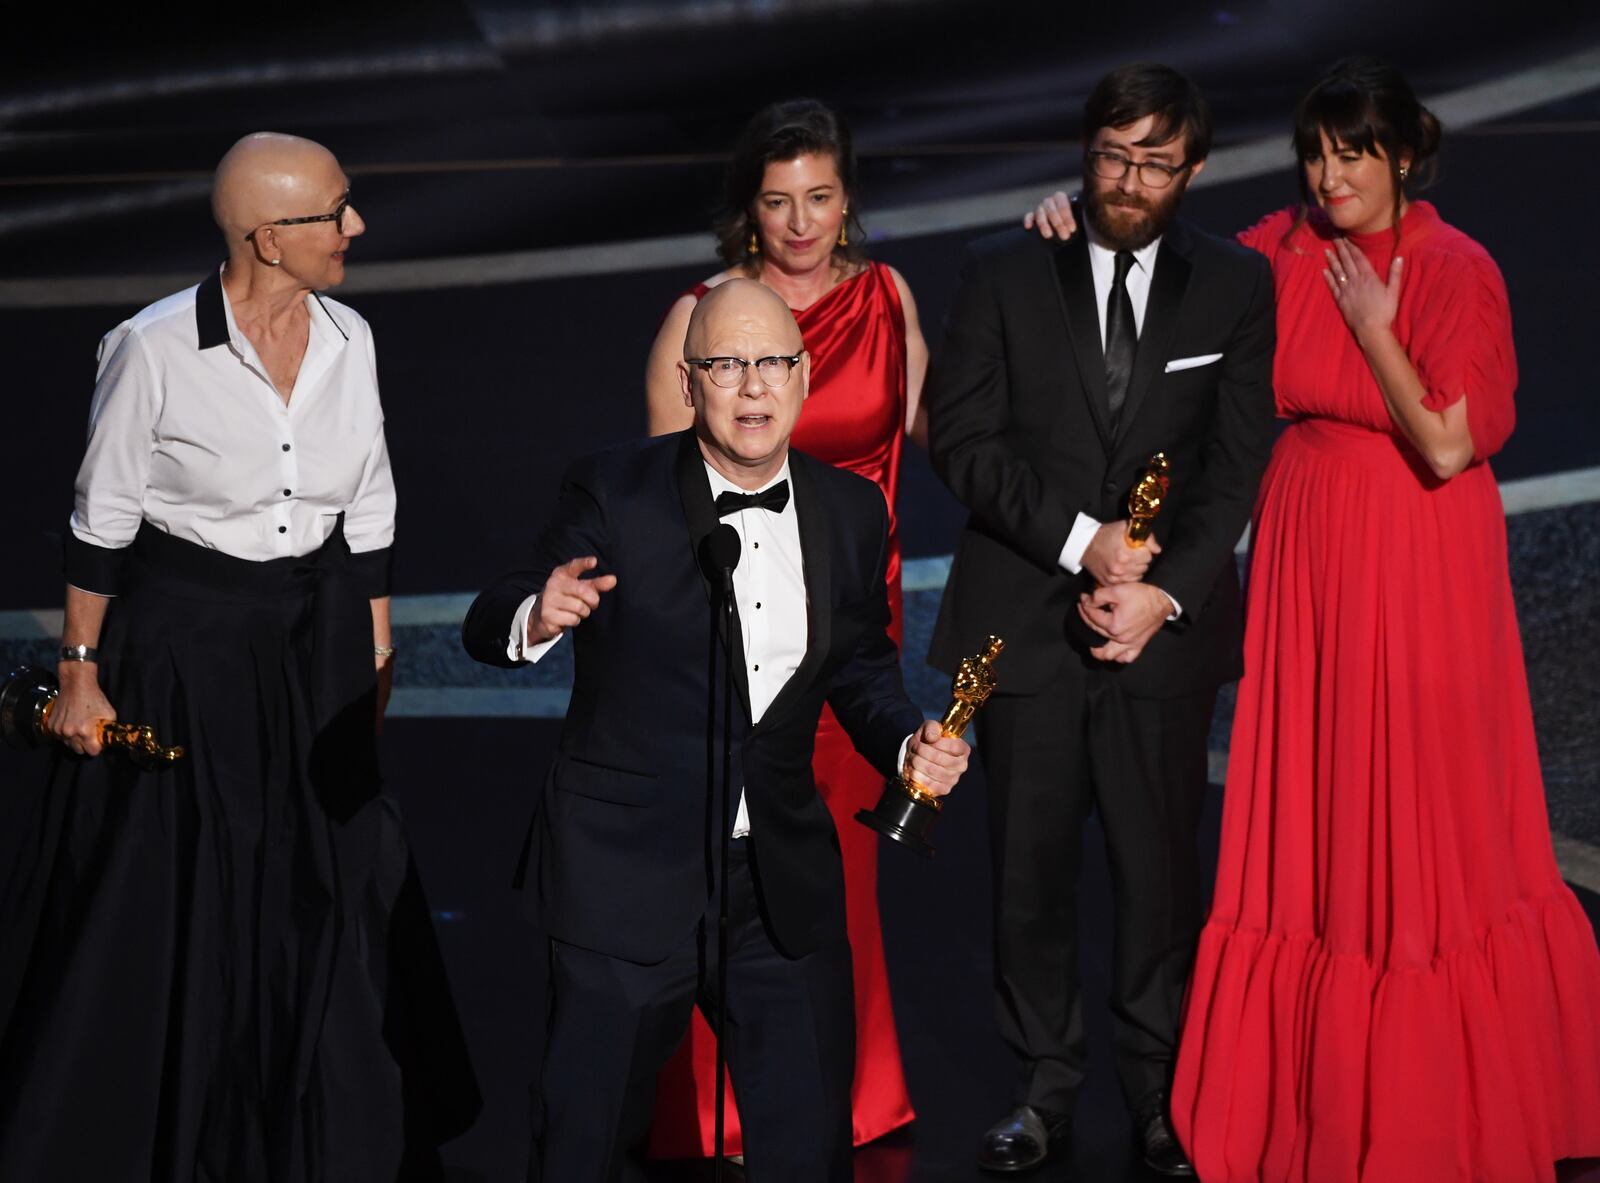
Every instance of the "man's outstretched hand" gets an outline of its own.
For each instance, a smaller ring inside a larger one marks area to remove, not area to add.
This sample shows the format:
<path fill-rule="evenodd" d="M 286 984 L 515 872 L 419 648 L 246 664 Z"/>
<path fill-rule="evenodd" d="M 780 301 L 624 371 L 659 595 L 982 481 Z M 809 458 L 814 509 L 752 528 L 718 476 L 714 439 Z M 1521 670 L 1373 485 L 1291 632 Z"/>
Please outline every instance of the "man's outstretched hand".
<path fill-rule="evenodd" d="M 536 612 L 529 617 L 528 644 L 535 645 L 550 641 L 567 629 L 577 627 L 599 606 L 601 595 L 617 586 L 617 576 L 612 574 L 586 579 L 582 575 L 598 566 L 597 556 L 585 556 L 573 559 L 552 571 L 539 596 Z"/>

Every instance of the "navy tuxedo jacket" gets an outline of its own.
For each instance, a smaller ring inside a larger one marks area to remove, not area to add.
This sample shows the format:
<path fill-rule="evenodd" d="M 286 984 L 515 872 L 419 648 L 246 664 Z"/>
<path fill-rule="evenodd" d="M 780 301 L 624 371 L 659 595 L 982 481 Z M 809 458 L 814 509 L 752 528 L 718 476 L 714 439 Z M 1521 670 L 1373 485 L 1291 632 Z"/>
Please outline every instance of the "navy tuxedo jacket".
<path fill-rule="evenodd" d="M 591 553 L 600 559 L 594 574 L 619 577 L 594 614 L 560 642 L 575 646 L 575 684 L 560 743 L 523 856 L 540 921 L 556 939 L 631 961 L 658 962 L 688 939 L 706 906 L 724 809 L 708 775 L 721 766 L 721 732 L 708 744 L 708 717 L 722 706 L 723 686 L 707 672 L 714 651 L 720 672 L 725 644 L 709 584 L 696 561 L 697 544 L 719 523 L 693 431 L 634 443 L 581 460 L 567 473 L 553 519 L 535 543 L 527 567 L 506 575 L 477 597 L 464 623 L 463 642 L 473 658 L 504 667 L 514 611 L 560 564 Z M 803 554 L 808 630 L 805 658 L 756 725 L 751 725 L 739 630 L 734 628 L 733 803 L 742 785 L 750 814 L 752 855 L 773 937 L 786 954 L 797 957 L 844 935 L 843 877 L 837 835 L 810 771 L 815 732 L 824 701 L 831 705 L 859 751 L 885 775 L 892 775 L 901 740 L 921 726 L 922 716 L 904 692 L 896 649 L 887 632 L 887 511 L 878 487 L 864 479 L 791 451 L 791 483 Z"/>
<path fill-rule="evenodd" d="M 1064 243 L 1015 229 L 973 243 L 926 393 L 933 466 L 968 510 L 931 645 L 930 663 L 948 670 L 993 632 L 1008 641 L 1000 684 L 1003 692 L 1035 693 L 1053 682 L 1070 662 L 1113 671 L 1129 694 L 1155 698 L 1198 693 L 1240 676 L 1242 609 L 1233 549 L 1249 519 L 1275 431 L 1272 374 L 1275 334 L 1273 284 L 1267 261 L 1257 253 L 1177 223 L 1169 228 L 1158 247 L 1131 384 L 1114 431 L 1107 408 L 1104 356 L 1086 236 L 1080 232 Z M 1079 511 L 1103 522 L 1126 518 L 1127 496 L 1150 456 L 1159 450 L 1171 460 L 1171 490 L 1153 528 L 1162 550 L 1145 577 L 1182 605 L 1181 619 L 1160 629 L 1132 665 L 1105 666 L 1087 652 L 1103 642 L 1078 618 L 1077 597 L 1094 586 L 1089 574 L 1070 575 L 1057 561 Z"/>

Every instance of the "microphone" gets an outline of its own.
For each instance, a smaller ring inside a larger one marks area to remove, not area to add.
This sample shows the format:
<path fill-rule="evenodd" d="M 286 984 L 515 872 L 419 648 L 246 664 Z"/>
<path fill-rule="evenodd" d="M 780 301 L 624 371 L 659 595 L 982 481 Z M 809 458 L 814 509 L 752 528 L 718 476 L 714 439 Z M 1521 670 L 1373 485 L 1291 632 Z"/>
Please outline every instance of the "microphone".
<path fill-rule="evenodd" d="M 731 587 L 733 571 L 737 566 L 741 556 L 742 544 L 737 530 L 729 523 L 720 523 L 700 541 L 698 555 L 702 569 L 708 577 L 724 588 Z"/>

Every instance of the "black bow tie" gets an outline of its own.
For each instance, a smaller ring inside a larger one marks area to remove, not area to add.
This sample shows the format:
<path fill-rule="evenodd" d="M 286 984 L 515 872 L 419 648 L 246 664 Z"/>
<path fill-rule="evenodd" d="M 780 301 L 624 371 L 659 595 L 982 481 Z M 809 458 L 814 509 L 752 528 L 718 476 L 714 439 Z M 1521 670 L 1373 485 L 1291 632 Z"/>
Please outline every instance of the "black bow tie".
<path fill-rule="evenodd" d="M 759 508 L 780 514 L 789 502 L 790 492 L 788 480 L 784 480 L 758 493 L 741 493 L 725 491 L 716 495 L 715 504 L 719 517 L 750 508 Z"/>

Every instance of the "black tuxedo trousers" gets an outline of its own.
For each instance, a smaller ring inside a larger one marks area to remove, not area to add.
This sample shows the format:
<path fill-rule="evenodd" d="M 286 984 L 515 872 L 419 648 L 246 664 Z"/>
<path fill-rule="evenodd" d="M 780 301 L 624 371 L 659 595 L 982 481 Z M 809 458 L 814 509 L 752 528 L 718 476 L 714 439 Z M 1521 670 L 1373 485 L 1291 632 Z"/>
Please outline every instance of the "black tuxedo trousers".
<path fill-rule="evenodd" d="M 1117 1066 L 1124 1093 L 1132 1105 L 1168 1084 L 1182 998 L 1202 917 L 1196 835 L 1207 784 L 1207 738 L 1216 692 L 1150 700 L 1127 694 L 1112 671 L 1080 670 L 1038 695 L 993 695 L 978 720 L 979 751 L 990 790 L 990 834 L 996 893 L 996 1007 L 1001 1034 L 1020 1060 L 1016 1102 L 1056 1113 L 1069 1112 L 1084 1077 L 1086 1058 L 1078 959 L 1078 885 L 1085 824 L 1093 809 L 1106 837 L 1114 909 L 1110 1001 Z"/>
<path fill-rule="evenodd" d="M 538 1152 L 529 1179 L 551 1183 L 569 1180 L 629 1180 L 645 1177 L 642 1149 L 650 1126 L 658 1074 L 683 1040 L 695 1005 L 716 1028 L 718 900 L 709 899 L 699 925 L 662 961 L 644 966 L 556 940 L 551 947 L 551 979 L 555 1008 L 533 1123 Z M 760 891 L 746 840 L 735 841 L 729 879 L 727 1059 L 743 1133 L 743 1150 L 750 1177 L 780 1183 L 847 1183 L 851 1178 L 850 1096 L 855 1052 L 850 948 L 845 933 L 798 959 L 779 952 L 762 915 Z"/>

